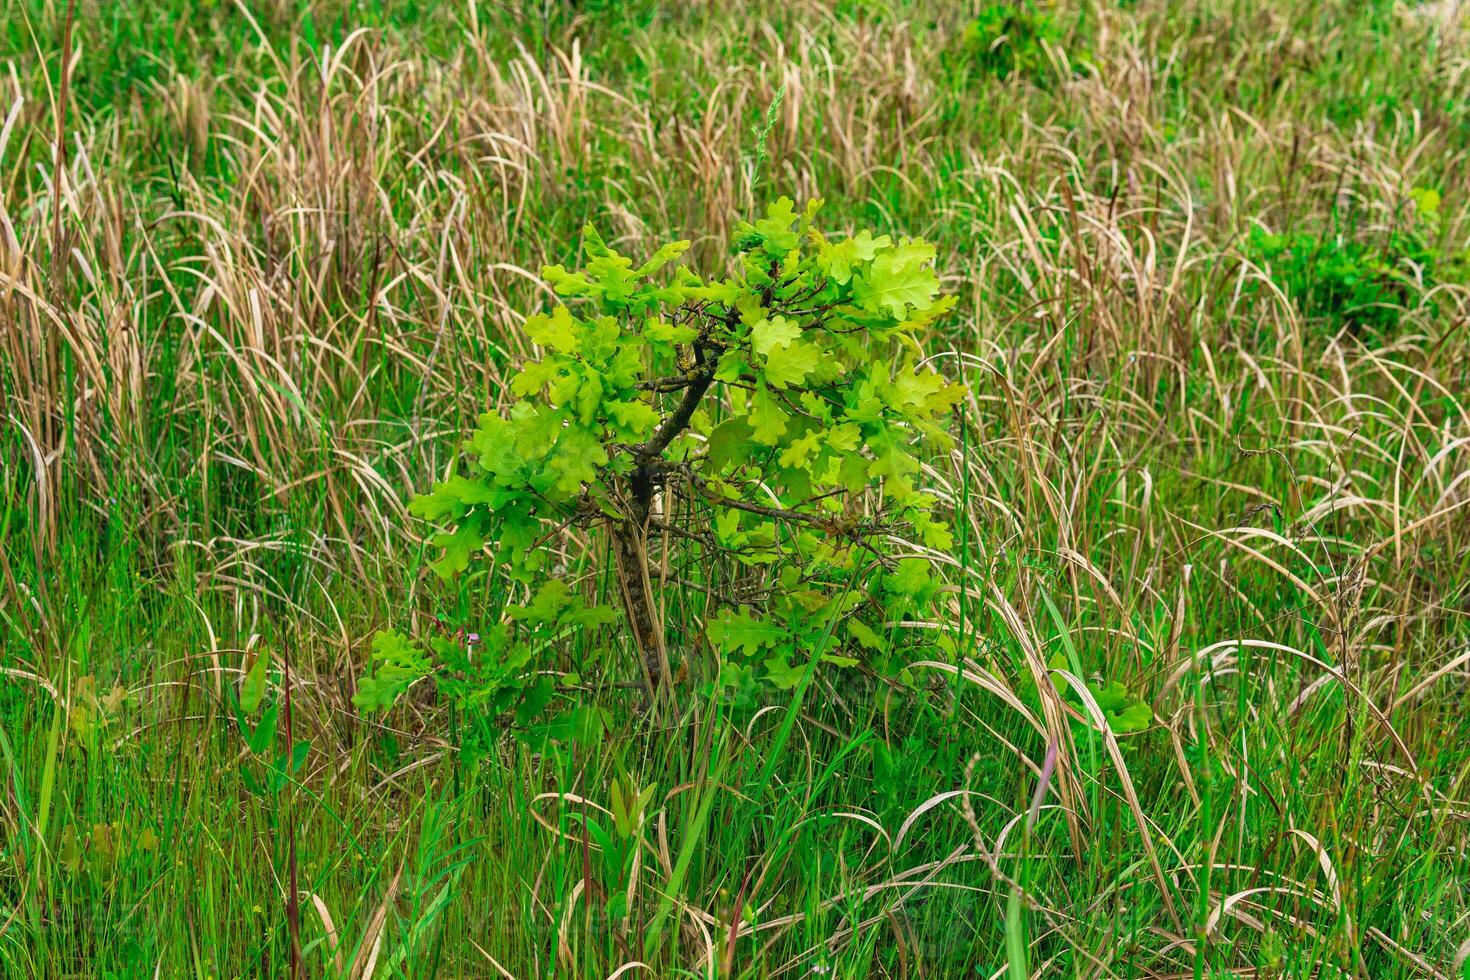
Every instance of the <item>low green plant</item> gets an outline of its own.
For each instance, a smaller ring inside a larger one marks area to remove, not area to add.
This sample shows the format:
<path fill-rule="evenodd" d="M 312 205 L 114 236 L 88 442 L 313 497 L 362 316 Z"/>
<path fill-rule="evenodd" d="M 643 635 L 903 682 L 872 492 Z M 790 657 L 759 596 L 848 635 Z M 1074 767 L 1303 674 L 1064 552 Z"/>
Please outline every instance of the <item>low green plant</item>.
<path fill-rule="evenodd" d="M 1138 733 L 1147 730 L 1153 721 L 1153 713 L 1147 703 L 1118 679 L 1083 679 L 1087 692 L 1096 703 L 1110 729 L 1116 734 Z M 1066 693 L 1067 700 L 1080 707 L 1082 699 L 1076 685 L 1069 681 L 1062 672 L 1072 667 L 1066 657 L 1058 652 L 1051 658 L 1048 665 L 1052 668 L 1052 680 L 1057 689 Z"/>
<path fill-rule="evenodd" d="M 1066 48 L 1064 32 L 1053 16 L 1037 9 L 1033 3 L 995 2 L 984 7 L 966 27 L 962 40 L 963 49 L 973 65 L 996 78 L 1005 79 L 1018 75 L 1042 83 L 1050 76 L 1052 63 L 1047 47 Z M 1090 53 L 1079 48 L 1068 52 L 1071 59 L 1080 63 L 1090 60 Z"/>
<path fill-rule="evenodd" d="M 1308 232 L 1272 233 L 1259 226 L 1253 227 L 1245 240 L 1245 256 L 1268 271 L 1272 279 L 1306 317 L 1326 323 L 1332 328 L 1367 329 L 1380 334 L 1393 334 L 1406 311 L 1414 305 L 1419 294 L 1442 274 L 1452 275 L 1461 263 L 1440 253 L 1431 241 L 1438 225 L 1439 192 L 1421 188 L 1412 193 L 1414 206 L 1406 224 L 1384 240 L 1363 241 L 1342 235 L 1319 235 Z"/>
<path fill-rule="evenodd" d="M 249 751 L 238 758 L 242 783 L 253 794 L 260 796 L 276 796 L 301 772 L 310 752 L 310 742 L 304 739 L 293 740 L 290 744 L 277 748 L 278 736 L 291 729 L 283 723 L 283 700 L 268 698 L 269 682 L 273 658 L 267 649 L 256 652 L 251 665 L 242 679 L 238 693 L 232 689 L 226 691 L 226 700 L 232 710 L 242 742 Z"/>
<path fill-rule="evenodd" d="M 759 220 L 738 226 L 733 245 L 739 259 L 731 276 L 705 279 L 675 262 L 689 243 L 668 243 L 641 265 L 618 253 L 590 228 L 584 229 L 585 269 L 544 268 L 543 277 L 569 303 L 529 317 L 524 330 L 543 352 L 516 374 L 507 410 L 487 412 L 462 447 L 460 470 L 411 503 L 411 513 L 442 528 L 431 540 L 443 553 L 432 565 L 447 580 L 463 572 L 487 550 L 497 570 L 535 595 L 473 648 L 441 636 L 418 642 L 390 630 L 374 639 L 375 672 L 359 686 L 359 707 L 384 708 L 415 680 L 432 675 L 457 698 L 490 712 L 545 704 L 545 682 L 526 678 L 552 665 L 550 634 L 622 622 L 638 653 L 643 684 L 654 697 L 672 690 L 676 671 L 708 693 L 749 700 L 765 689 L 792 689 L 820 663 L 899 675 L 898 647 L 936 631 L 900 630 L 902 622 L 930 616 L 942 586 L 928 556 L 953 544 L 936 496 L 917 481 L 925 449 L 950 445 L 945 423 L 962 390 L 923 364 L 916 333 L 952 306 L 941 294 L 931 244 L 865 232 L 843 238 L 817 229 L 818 201 L 799 212 L 783 197 Z M 570 526 L 586 530 L 587 556 L 605 555 L 612 606 L 583 602 L 580 592 L 559 580 L 543 543 Z M 680 583 L 676 602 L 661 589 L 669 579 Z M 682 663 L 669 649 L 674 635 L 682 639 Z"/>

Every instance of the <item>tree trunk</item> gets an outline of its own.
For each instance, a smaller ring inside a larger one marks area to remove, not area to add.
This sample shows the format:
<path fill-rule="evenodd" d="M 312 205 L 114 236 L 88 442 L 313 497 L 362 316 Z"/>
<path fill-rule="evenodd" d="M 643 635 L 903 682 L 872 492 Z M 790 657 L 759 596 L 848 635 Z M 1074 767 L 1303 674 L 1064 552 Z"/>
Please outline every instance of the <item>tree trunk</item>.
<path fill-rule="evenodd" d="M 625 609 L 639 654 L 650 704 L 671 692 L 672 678 L 666 653 L 661 619 L 657 614 L 648 567 L 646 545 L 646 528 L 651 509 L 652 483 L 640 487 L 639 476 L 635 474 L 632 506 L 625 520 L 614 527 L 612 534 L 618 575 Z"/>
<path fill-rule="evenodd" d="M 713 382 L 713 361 L 706 358 L 703 348 L 696 345 L 696 354 L 703 371 L 689 379 L 679 404 L 661 423 L 647 441 L 633 450 L 635 464 L 629 480 L 629 511 L 612 532 L 620 582 L 625 608 L 641 657 L 643 673 L 651 704 L 672 693 L 672 676 L 667 656 L 662 620 L 657 611 L 648 570 L 646 532 L 656 490 L 662 480 L 664 463 L 661 455 L 674 439 L 687 428 L 697 406 Z"/>

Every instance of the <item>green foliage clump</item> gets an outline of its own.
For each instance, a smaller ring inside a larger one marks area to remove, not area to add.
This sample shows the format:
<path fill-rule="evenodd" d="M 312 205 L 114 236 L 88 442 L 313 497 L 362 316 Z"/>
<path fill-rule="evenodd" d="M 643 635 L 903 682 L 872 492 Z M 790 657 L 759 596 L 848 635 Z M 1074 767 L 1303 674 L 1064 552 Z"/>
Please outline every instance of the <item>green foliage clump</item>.
<path fill-rule="evenodd" d="M 465 717 L 466 731 L 460 746 L 474 754 L 490 750 L 499 732 L 497 720 L 510 714 L 523 731 L 531 727 L 554 697 L 556 674 L 529 670 L 537 655 L 558 648 L 569 634 L 606 625 L 618 617 L 610 607 L 586 604 L 561 581 L 548 578 L 526 605 L 509 605 L 504 608 L 505 621 L 491 624 L 483 633 L 442 629 L 416 639 L 395 630 L 381 630 L 371 640 L 373 672 L 361 678 L 352 702 L 362 711 L 386 710 L 417 681 L 432 677 L 440 694 L 459 707 Z M 558 719 L 562 725 L 586 723 L 592 719 L 571 715 Z"/>
<path fill-rule="evenodd" d="M 1039 83 L 1049 78 L 1051 62 L 1047 47 L 1065 48 L 1064 32 L 1053 16 L 1037 9 L 1033 3 L 994 2 L 984 7 L 967 26 L 962 39 L 963 48 L 972 63 L 986 73 L 1003 80 L 1017 74 Z M 1090 53 L 1082 49 L 1068 52 L 1074 63 L 1090 61 Z"/>
<path fill-rule="evenodd" d="M 450 580 L 486 551 L 509 579 L 538 589 L 536 600 L 513 618 L 547 628 L 604 626 L 615 614 L 605 606 L 583 607 L 572 589 L 553 576 L 544 542 L 570 526 L 599 535 L 611 560 L 611 601 L 621 607 L 650 692 L 668 691 L 674 681 L 669 636 L 681 638 L 680 676 L 695 676 L 706 692 L 744 699 L 797 686 L 820 663 L 900 674 L 898 631 L 901 622 L 931 616 L 941 587 L 927 554 L 953 544 L 935 495 L 918 487 L 922 453 L 951 444 L 945 424 L 961 390 L 921 363 L 917 333 L 954 303 L 941 295 L 931 244 L 865 232 L 843 238 L 817 229 L 818 201 L 799 212 L 783 197 L 760 220 L 737 227 L 738 267 L 729 277 L 705 279 L 675 262 L 689 243 L 669 243 L 638 265 L 584 228 L 585 268 L 546 267 L 542 275 L 568 304 L 529 317 L 524 329 L 542 352 L 515 375 L 508 412 L 487 412 L 462 447 L 461 470 L 411 502 L 411 513 L 438 526 L 436 572 Z M 489 710 L 546 702 L 517 679 L 538 662 L 527 640 L 499 630 L 471 655 L 438 640 L 420 646 L 395 633 L 380 634 L 374 645 L 377 670 L 358 691 L 361 707 L 385 707 L 414 680 L 430 673 L 454 677 L 460 694 Z M 662 602 L 656 584 L 671 574 L 685 584 L 682 603 Z M 691 592 L 706 598 L 689 609 Z"/>
<path fill-rule="evenodd" d="M 1152 710 L 1142 698 L 1128 689 L 1121 681 L 1115 679 L 1105 680 L 1083 680 L 1088 693 L 1100 709 L 1109 728 L 1117 735 L 1147 731 L 1153 720 Z M 1053 668 L 1052 680 L 1059 691 L 1064 691 L 1069 701 L 1080 706 L 1083 700 L 1075 685 L 1062 673 L 1071 666 L 1063 654 L 1055 654 L 1048 664 Z"/>
<path fill-rule="evenodd" d="M 1437 226 L 1440 197 L 1436 190 L 1421 188 L 1413 192 L 1415 220 L 1383 241 L 1362 241 L 1339 235 L 1319 236 L 1305 231 L 1278 235 L 1253 226 L 1245 242 L 1245 255 L 1253 262 L 1267 269 L 1273 280 L 1306 317 L 1327 323 L 1331 328 L 1368 329 L 1380 335 L 1391 335 L 1419 295 L 1441 276 L 1454 276 L 1463 263 L 1442 253 L 1429 241 Z"/>

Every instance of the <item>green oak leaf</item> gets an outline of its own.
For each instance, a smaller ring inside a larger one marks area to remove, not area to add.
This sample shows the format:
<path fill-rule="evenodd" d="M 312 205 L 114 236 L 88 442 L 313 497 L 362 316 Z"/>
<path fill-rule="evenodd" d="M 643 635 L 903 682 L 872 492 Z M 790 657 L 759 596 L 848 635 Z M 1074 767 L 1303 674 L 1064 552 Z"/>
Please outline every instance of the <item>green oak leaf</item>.
<path fill-rule="evenodd" d="M 779 690 L 791 690 L 799 684 L 805 672 L 805 667 L 800 665 L 793 665 L 787 655 L 779 654 L 767 658 L 763 664 L 766 670 L 766 679 Z"/>
<path fill-rule="evenodd" d="M 381 630 L 375 634 L 371 645 L 373 662 L 375 669 L 371 675 L 360 678 L 352 701 L 362 711 L 385 710 L 414 682 L 425 676 L 431 668 L 429 661 L 407 637 L 393 630 Z"/>
<path fill-rule="evenodd" d="M 430 562 L 430 566 L 441 579 L 448 580 L 468 567 L 470 555 L 485 546 L 485 539 L 481 531 L 480 522 L 466 517 L 459 524 L 453 532 L 436 534 L 430 542 L 444 551 L 440 559 Z"/>
<path fill-rule="evenodd" d="M 855 279 L 854 295 L 863 308 L 874 313 L 886 312 L 899 321 L 905 318 L 909 307 L 919 310 L 927 309 L 938 293 L 939 283 L 934 271 L 926 265 L 935 255 L 934 247 L 922 241 L 914 240 L 900 245 L 875 257 L 867 269 Z"/>
<path fill-rule="evenodd" d="M 817 370 L 821 352 L 815 345 L 804 341 L 795 340 L 771 350 L 767 356 L 764 374 L 767 381 L 775 387 L 783 389 L 801 384 L 806 378 Z"/>
<path fill-rule="evenodd" d="M 752 429 L 752 437 L 758 443 L 770 446 L 777 445 L 782 435 L 786 432 L 789 414 L 765 387 L 760 387 L 752 395 L 749 419 Z"/>
<path fill-rule="evenodd" d="M 685 325 L 676 325 L 665 320 L 655 318 L 651 318 L 646 322 L 643 332 L 644 337 L 653 341 L 671 345 L 692 343 L 698 336 L 698 332 L 695 328 Z"/>
<path fill-rule="evenodd" d="M 769 356 L 775 348 L 788 346 L 800 337 L 802 331 L 795 322 L 782 315 L 763 319 L 752 328 L 751 340 L 754 351 L 761 356 Z"/>
<path fill-rule="evenodd" d="M 651 405 L 641 401 L 631 402 L 612 402 L 607 405 L 610 416 L 614 419 L 625 438 L 640 441 L 648 436 L 658 424 L 660 417 L 658 413 Z"/>
<path fill-rule="evenodd" d="M 710 433 L 706 440 L 708 462 L 715 473 L 723 472 L 731 463 L 744 463 L 760 445 L 751 424 L 746 417 L 737 416 L 720 423 Z"/>
<path fill-rule="evenodd" d="M 527 335 L 537 344 L 565 354 L 576 352 L 580 344 L 575 322 L 566 306 L 557 306 L 550 315 L 539 314 L 528 318 L 525 324 Z"/>
<path fill-rule="evenodd" d="M 882 251 L 891 248 L 892 242 L 888 235 L 875 237 L 866 229 L 855 235 L 835 244 L 821 242 L 821 261 L 832 281 L 840 285 L 845 285 L 851 280 L 854 270 L 871 261 Z"/>
<path fill-rule="evenodd" d="M 570 590 L 566 583 L 558 579 L 549 579 L 542 584 L 528 604 L 506 606 L 506 613 L 512 620 L 542 625 L 555 623 L 564 610 L 571 604 Z"/>
<path fill-rule="evenodd" d="M 712 644 L 726 653 L 754 656 L 762 649 L 775 646 L 786 640 L 789 635 L 783 627 L 751 617 L 744 609 L 738 612 L 727 609 L 708 621 L 706 628 L 706 633 Z"/>

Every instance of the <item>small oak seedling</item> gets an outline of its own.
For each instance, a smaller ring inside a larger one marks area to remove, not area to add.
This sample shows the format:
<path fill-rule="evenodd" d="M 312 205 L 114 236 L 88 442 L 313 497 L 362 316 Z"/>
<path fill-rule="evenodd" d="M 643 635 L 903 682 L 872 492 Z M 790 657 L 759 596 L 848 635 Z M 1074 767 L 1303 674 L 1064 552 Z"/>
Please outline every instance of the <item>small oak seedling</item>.
<path fill-rule="evenodd" d="M 760 220 L 737 227 L 732 275 L 706 280 L 676 262 L 689 242 L 668 243 L 639 265 L 617 252 L 590 228 L 584 229 L 585 268 L 547 267 L 542 274 L 566 304 L 529 317 L 524 330 L 542 352 L 515 376 L 509 410 L 485 413 L 462 447 L 460 470 L 411 503 L 411 513 L 440 526 L 434 570 L 450 579 L 486 553 L 511 579 L 534 590 L 530 605 L 510 609 L 512 618 L 554 628 L 600 626 L 618 615 L 607 606 L 587 605 L 551 573 L 546 541 L 572 526 L 610 559 L 615 594 L 650 697 L 671 693 L 676 675 L 700 678 L 707 692 L 744 696 L 793 687 L 817 660 L 897 675 L 905 645 L 937 643 L 934 630 L 900 629 L 904 621 L 931 617 L 940 587 L 929 556 L 953 544 L 936 496 L 919 485 L 923 454 L 950 446 L 946 425 L 962 390 L 922 363 L 917 334 L 954 304 L 940 289 L 931 244 L 864 232 L 842 238 L 817 229 L 818 201 L 799 212 L 783 197 Z M 357 692 L 361 707 L 384 707 L 417 678 L 446 670 L 453 684 L 472 676 L 497 692 L 462 690 L 504 710 L 527 692 L 533 645 L 511 633 L 513 621 L 467 656 L 462 646 L 381 633 L 373 644 L 378 667 Z M 684 662 L 671 663 L 671 635 L 677 635 Z"/>

